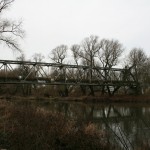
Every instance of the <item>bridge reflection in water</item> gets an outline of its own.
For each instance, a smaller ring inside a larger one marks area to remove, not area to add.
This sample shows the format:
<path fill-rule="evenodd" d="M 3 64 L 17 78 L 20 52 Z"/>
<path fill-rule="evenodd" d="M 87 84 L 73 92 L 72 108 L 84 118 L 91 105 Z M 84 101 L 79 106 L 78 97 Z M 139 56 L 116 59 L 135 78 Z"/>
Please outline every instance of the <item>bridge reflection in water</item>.
<path fill-rule="evenodd" d="M 109 105 L 99 104 L 95 103 L 95 104 L 76 103 L 70 102 L 72 103 L 64 102 L 52 102 L 47 105 L 42 105 L 44 108 L 50 110 L 54 112 L 61 112 L 65 114 L 65 116 L 74 119 L 82 120 L 80 122 L 93 123 L 96 125 L 98 129 L 106 131 L 109 135 L 110 137 L 110 141 L 118 147 L 118 149 L 130 149 L 130 150 L 139 148 L 143 149 L 143 146 L 148 146 L 150 149 L 150 104 L 149 106 L 145 105 L 145 106 L 140 104 L 136 106 L 132 105 L 121 105 L 117 104 L 113 105 Z"/>

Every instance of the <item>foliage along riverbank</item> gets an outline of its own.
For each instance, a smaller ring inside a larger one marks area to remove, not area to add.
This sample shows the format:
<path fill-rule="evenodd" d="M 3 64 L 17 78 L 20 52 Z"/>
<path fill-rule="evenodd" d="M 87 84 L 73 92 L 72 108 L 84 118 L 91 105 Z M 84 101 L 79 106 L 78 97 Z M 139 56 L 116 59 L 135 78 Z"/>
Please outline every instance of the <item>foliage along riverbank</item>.
<path fill-rule="evenodd" d="M 43 149 L 48 150 L 46 149 L 59 150 L 74 150 L 78 149 L 87 150 L 93 150 L 98 149 L 96 150 L 104 149 L 102 150 L 117 149 L 118 147 L 115 143 L 111 143 L 109 132 L 105 129 L 101 130 L 98 130 L 97 126 L 93 123 L 83 119 L 79 118 L 77 120 L 73 120 L 64 116 L 63 114 L 59 113 L 53 113 L 49 110 L 44 109 L 25 100 L 22 102 L 16 103 L 13 101 L 0 100 L 0 149 L 20 150 L 20 149 L 24 150 L 29 149 L 27 150 L 34 149 L 39 150 Z M 145 150 L 149 149 L 149 145 L 145 145 L 143 142 L 137 150 Z"/>
<path fill-rule="evenodd" d="M 77 150 L 83 149 L 81 150 L 87 149 L 85 150 L 105 149 L 109 150 L 111 145 L 105 132 L 97 130 L 94 124 L 84 122 L 81 120 L 74 121 L 64 117 L 61 113 L 52 113 L 43 109 L 30 105 L 21 105 L 13 104 L 7 101 L 1 100 L 0 103 L 0 149 L 21 150 L 19 149 L 26 150 L 34 149 L 39 150 L 43 149 L 48 150 L 48 149 L 57 150 L 55 149 L 64 150 L 74 150 L 79 149 Z"/>

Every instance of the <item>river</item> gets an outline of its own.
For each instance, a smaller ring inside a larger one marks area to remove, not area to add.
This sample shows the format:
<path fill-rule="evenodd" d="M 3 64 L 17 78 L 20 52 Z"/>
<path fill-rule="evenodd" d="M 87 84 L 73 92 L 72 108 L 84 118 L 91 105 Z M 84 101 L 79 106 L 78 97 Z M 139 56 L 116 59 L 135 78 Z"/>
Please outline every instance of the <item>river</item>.
<path fill-rule="evenodd" d="M 86 122 L 94 123 L 97 128 L 101 130 L 109 132 L 110 140 L 113 144 L 117 145 L 118 149 L 130 149 L 128 150 L 136 149 L 142 147 L 146 147 L 146 146 L 150 147 L 150 105 L 146 104 L 124 103 L 119 104 L 115 103 L 116 104 L 96 103 L 92 103 L 70 102 L 61 102 L 51 101 L 53 102 L 41 103 L 40 102 L 40 106 L 44 107 L 45 109 L 50 110 L 53 112 L 59 112 L 63 113 L 66 117 L 68 117 L 72 119 L 77 119 Z"/>

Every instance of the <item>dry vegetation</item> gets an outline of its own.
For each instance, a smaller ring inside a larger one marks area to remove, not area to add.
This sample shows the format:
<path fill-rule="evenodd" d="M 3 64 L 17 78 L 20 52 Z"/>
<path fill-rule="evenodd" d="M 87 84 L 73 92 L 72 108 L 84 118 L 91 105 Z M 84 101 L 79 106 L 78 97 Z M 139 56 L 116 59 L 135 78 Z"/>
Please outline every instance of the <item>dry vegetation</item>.
<path fill-rule="evenodd" d="M 60 113 L 53 113 L 51 112 L 36 106 L 28 101 L 25 100 L 21 103 L 14 103 L 3 100 L 0 100 L 0 149 L 19 150 L 43 150 L 41 149 L 48 150 L 104 150 L 115 149 L 117 150 L 118 146 L 114 142 L 114 146 L 110 141 L 110 134 L 103 130 L 98 130 L 95 125 L 95 124 L 84 121 L 80 119 L 76 120 L 71 120 Z M 149 145 L 144 141 L 135 149 L 141 150 L 145 150 L 149 149 Z"/>
<path fill-rule="evenodd" d="M 106 139 L 106 135 L 105 132 L 97 130 L 94 124 L 87 124 L 80 121 L 73 121 L 66 118 L 61 114 L 57 113 L 53 114 L 42 109 L 29 105 L 15 105 L 4 101 L 0 101 L 0 149 L 4 148 L 12 150 L 34 150 L 34 149 L 38 150 L 44 149 L 44 150 L 48 149 L 57 150 L 77 150 L 84 149 L 88 150 L 105 149 L 112 149 L 108 146 L 110 145 Z"/>

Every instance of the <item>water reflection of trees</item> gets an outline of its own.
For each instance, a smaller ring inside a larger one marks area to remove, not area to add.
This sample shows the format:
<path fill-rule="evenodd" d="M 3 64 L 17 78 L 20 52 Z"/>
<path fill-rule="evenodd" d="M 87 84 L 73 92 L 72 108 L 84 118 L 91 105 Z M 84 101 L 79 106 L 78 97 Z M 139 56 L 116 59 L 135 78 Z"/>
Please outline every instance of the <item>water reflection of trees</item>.
<path fill-rule="evenodd" d="M 77 119 L 83 122 L 90 122 L 95 123 L 98 129 L 99 129 L 103 130 L 109 134 L 111 142 L 116 143 L 117 147 L 123 149 L 135 149 L 135 147 L 145 147 L 150 145 L 149 136 L 150 138 L 150 107 L 134 106 L 128 106 L 108 105 L 96 104 L 74 103 L 67 103 L 53 102 L 46 106 L 47 110 L 48 109 L 55 112 L 61 112 L 65 114 L 65 116 L 73 119 Z"/>

